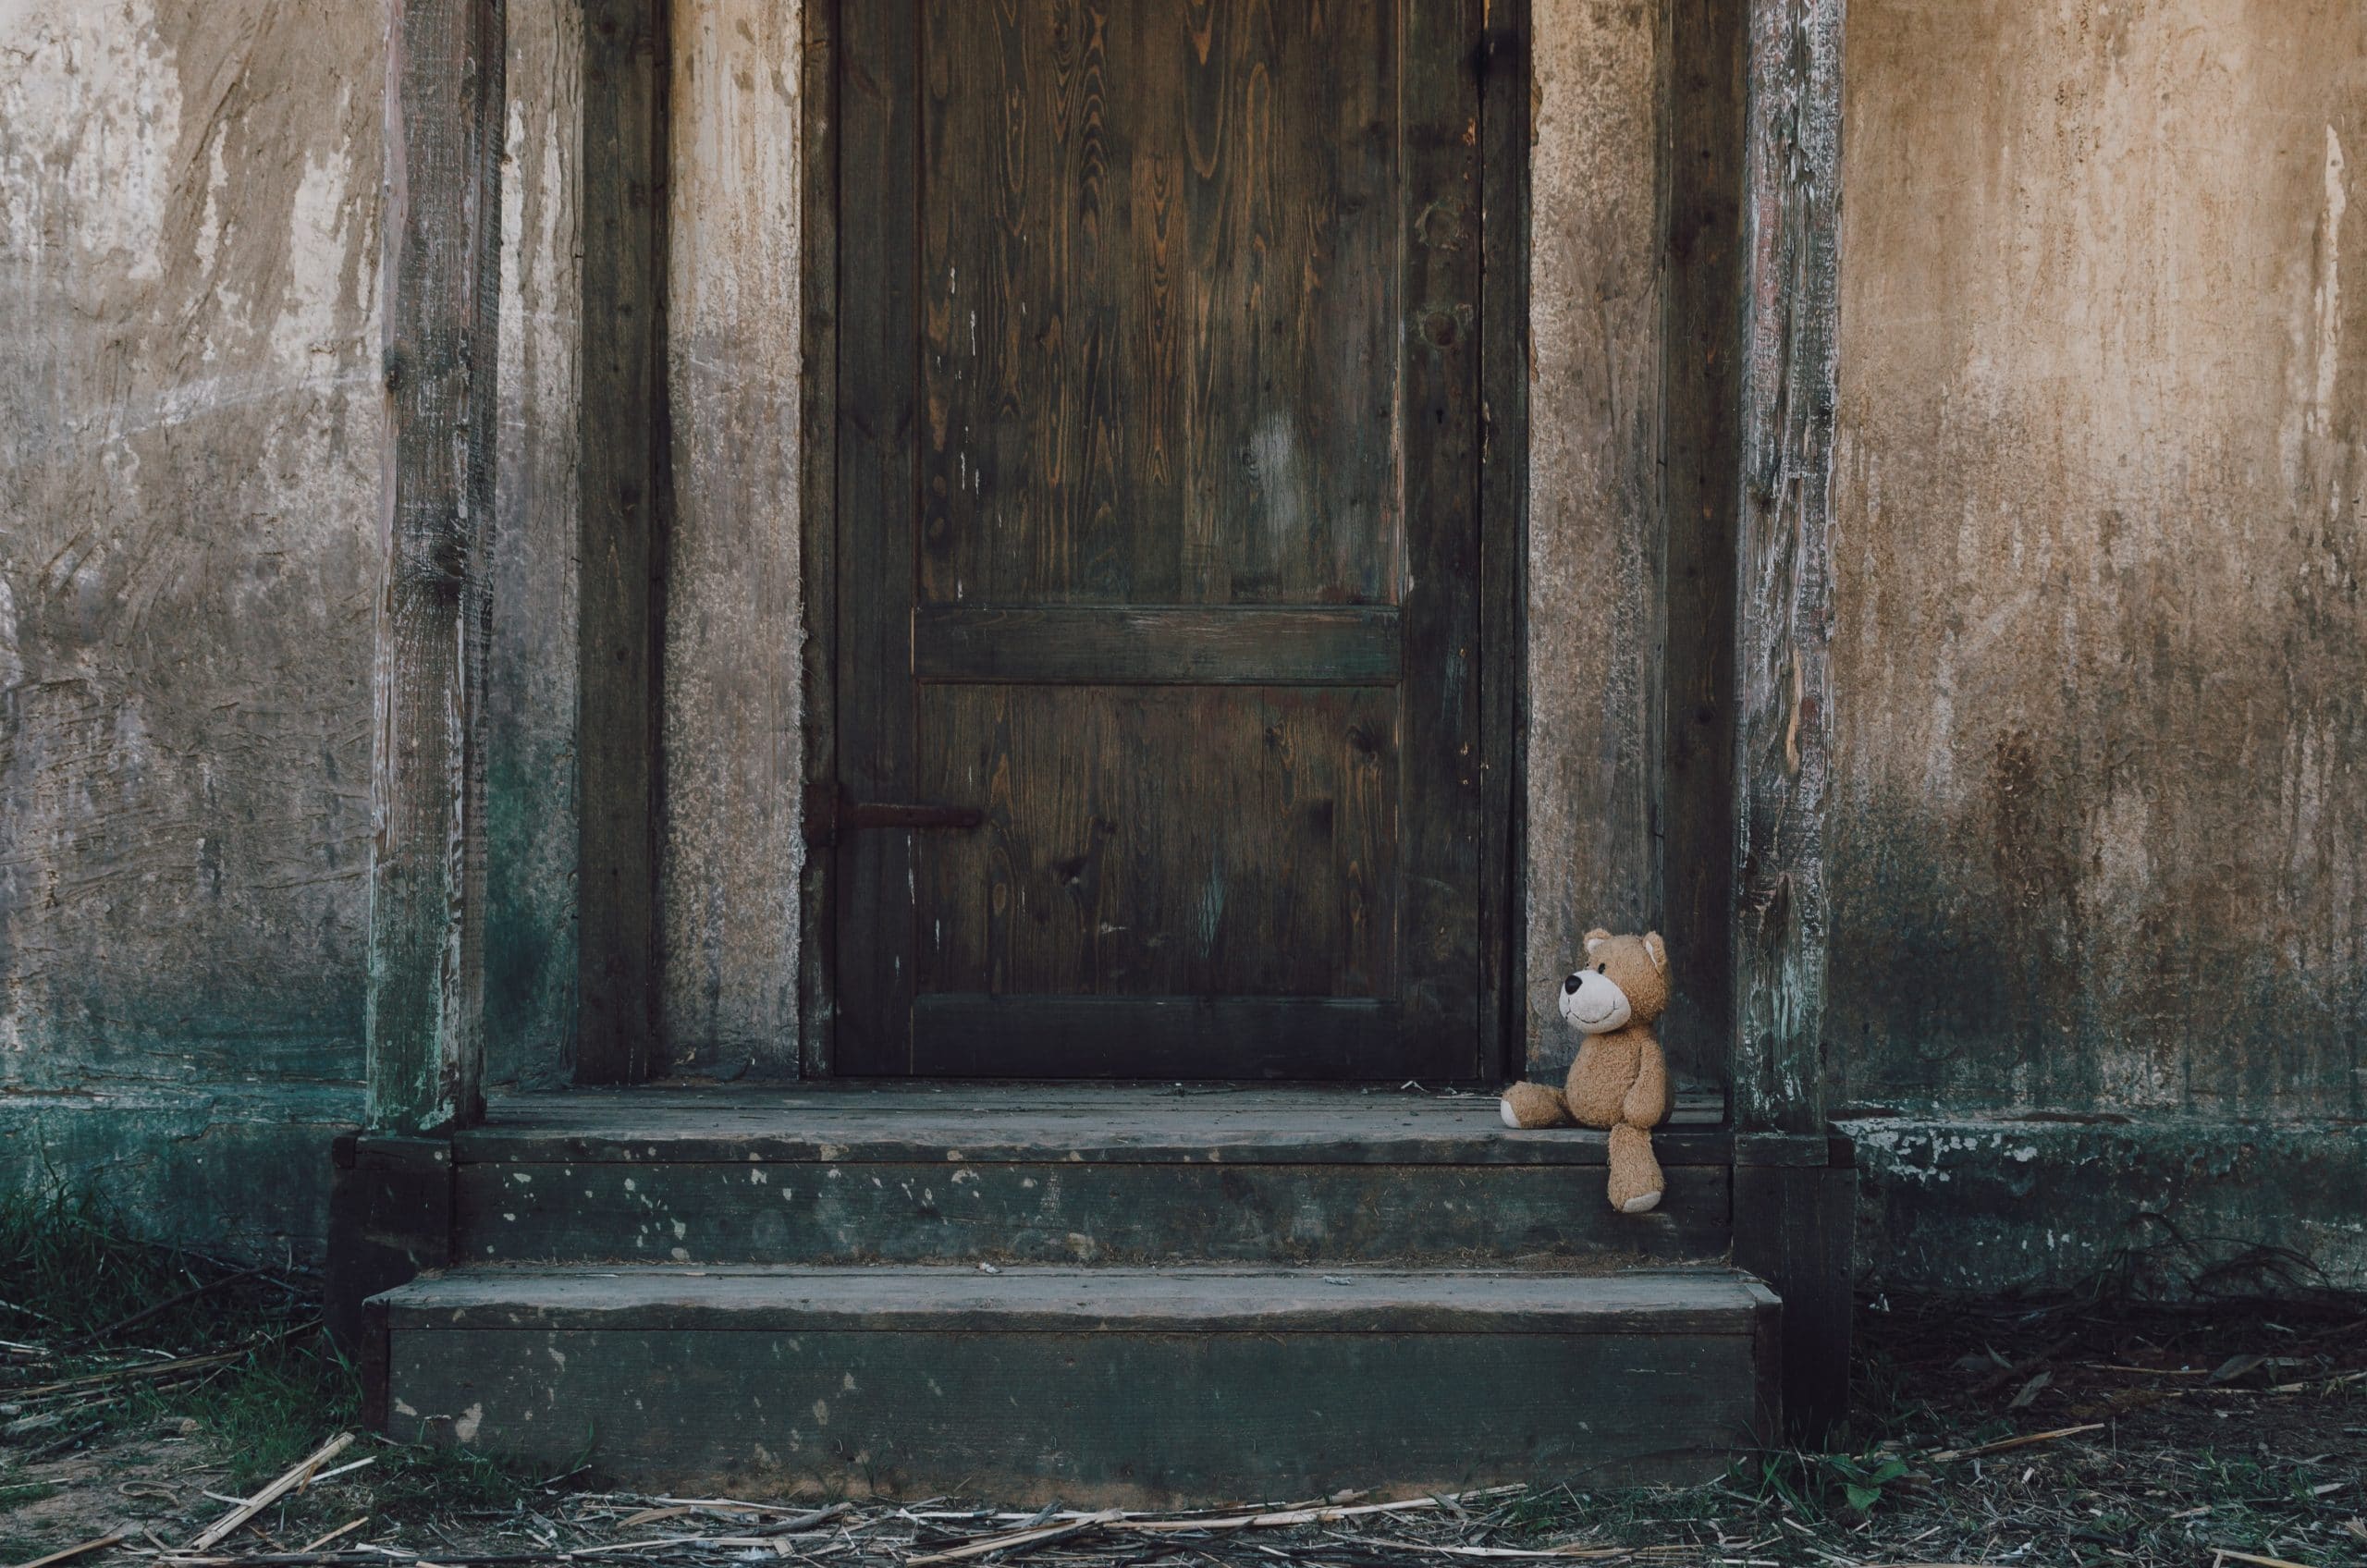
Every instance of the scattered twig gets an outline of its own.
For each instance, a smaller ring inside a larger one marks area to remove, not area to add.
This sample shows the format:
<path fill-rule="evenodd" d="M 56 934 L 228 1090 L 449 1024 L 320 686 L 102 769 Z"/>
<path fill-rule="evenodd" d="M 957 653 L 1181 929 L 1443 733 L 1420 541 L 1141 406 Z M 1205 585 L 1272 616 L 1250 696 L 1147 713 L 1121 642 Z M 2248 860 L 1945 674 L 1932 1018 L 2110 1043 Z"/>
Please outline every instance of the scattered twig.
<path fill-rule="evenodd" d="M 1938 1464 L 2001 1452 L 2103 1429 L 2105 1423 L 2091 1423 L 2083 1425 L 2021 1436 L 1965 1449 L 1943 1451 L 1930 1455 L 1931 1462 Z"/>
<path fill-rule="evenodd" d="M 125 1537 L 122 1534 L 117 1533 L 91 1539 L 16 1566 L 16 1568 L 43 1568 L 119 1544 Z"/>
<path fill-rule="evenodd" d="M 369 1515 L 363 1515 L 308 1543 L 301 1550 L 307 1553 L 316 1551 L 329 1543 L 353 1531 L 368 1522 Z"/>
<path fill-rule="evenodd" d="M 378 1460 L 374 1454 L 341 1465 L 334 1469 L 321 1472 L 310 1477 L 304 1484 L 307 1488 L 343 1475 L 374 1464 Z"/>
<path fill-rule="evenodd" d="M 906 1568 L 927 1568 L 927 1565 L 961 1561 L 1088 1533 L 1115 1523 L 1122 1517 L 1120 1511 L 1110 1510 L 1058 1525 L 990 1537 L 949 1550 L 909 1558 Z"/>
<path fill-rule="evenodd" d="M 751 1537 L 770 1537 L 797 1534 L 839 1518 L 853 1511 L 852 1502 L 842 1501 L 826 1507 L 772 1522 L 747 1532 Z"/>
<path fill-rule="evenodd" d="M 214 1547 L 279 1498 L 307 1482 L 319 1468 L 351 1444 L 354 1439 L 351 1434 L 342 1432 L 190 1542 L 188 1550 L 202 1552 Z"/>
<path fill-rule="evenodd" d="M 1393 1502 L 1340 1507 L 1321 1506 L 1257 1513 L 1239 1513 L 1225 1518 L 1121 1515 L 1120 1527 L 1129 1531 L 1158 1532 L 1205 1529 L 1269 1528 L 1335 1522 L 1348 1518 L 1439 1509 L 1450 1499 L 1431 1496 Z M 1452 1494 L 1453 1501 L 1466 1501 L 1527 1490 L 1520 1485 Z"/>
<path fill-rule="evenodd" d="M 157 1378 L 224 1365 L 242 1358 L 285 1336 L 256 1340 L 229 1351 L 117 1368 L 66 1379 L 11 1392 L 17 1399 L 26 1399 L 121 1380 Z"/>

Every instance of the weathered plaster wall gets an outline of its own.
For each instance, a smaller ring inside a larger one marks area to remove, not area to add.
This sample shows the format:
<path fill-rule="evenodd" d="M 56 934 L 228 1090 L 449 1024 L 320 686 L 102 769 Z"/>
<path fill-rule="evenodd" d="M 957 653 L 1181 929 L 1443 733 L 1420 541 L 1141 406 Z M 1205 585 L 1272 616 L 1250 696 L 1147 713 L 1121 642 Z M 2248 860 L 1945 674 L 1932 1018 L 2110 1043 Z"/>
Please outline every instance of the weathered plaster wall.
<path fill-rule="evenodd" d="M 662 1019 L 670 1066 L 793 1073 L 798 1069 L 798 880 L 802 865 L 801 375 L 800 6 L 796 0 L 695 0 L 674 7 L 671 218 L 668 234 L 668 363 L 674 492 L 668 559 L 661 871 Z"/>
<path fill-rule="evenodd" d="M 1538 0 L 1533 11 L 1535 121 L 1532 157 L 1530 488 L 1527 916 L 1529 1062 L 1540 1073 L 1565 1068 L 1576 1043 L 1552 1009 L 1556 983 L 1573 965 L 1588 928 L 1643 929 L 1659 905 L 1651 804 L 1658 782 L 1654 658 L 1660 640 L 1659 486 L 1665 6 L 1655 0 Z"/>
<path fill-rule="evenodd" d="M 316 1244 L 323 1224 L 329 1132 L 360 1113 L 373 630 L 382 425 L 377 374 L 384 10 L 329 0 L 7 0 L 0 5 L 0 1182 L 91 1177 L 128 1215 L 180 1235 L 258 1251 Z M 495 779 L 494 882 L 494 1077 L 546 1075 L 566 1026 L 553 976 L 573 983 L 566 925 L 571 691 L 572 391 L 572 4 L 511 0 L 511 123 Z"/>
<path fill-rule="evenodd" d="M 375 323 L 382 19 L 374 8 L 315 0 L 15 0 L 0 17 L 0 1084 L 48 1090 L 101 1077 L 174 1083 L 244 1077 L 344 1081 L 360 1075 L 372 641 L 380 431 Z"/>
<path fill-rule="evenodd" d="M 1833 1061 L 1841 1100 L 1894 1107 L 2358 1118 L 2367 1111 L 2367 201 L 2352 200 L 2367 136 L 2367 11 L 2350 0 L 2002 0 L 1939 7 L 1908 0 L 1856 0 L 1849 14 L 1835 677 L 1840 743 L 1833 796 Z"/>
<path fill-rule="evenodd" d="M 1838 1103 L 1908 1113 L 1861 1123 L 1861 1268 L 1878 1281 L 1962 1288 L 2064 1284 L 2137 1256 L 2157 1284 L 2267 1243 L 2309 1256 L 2335 1280 L 2367 1285 L 2367 607 L 2361 600 L 2367 450 L 2367 203 L 2355 200 L 2367 129 L 2367 10 L 2348 0 L 1997 0 L 1937 7 L 1916 0 L 1853 0 L 1848 24 L 1839 490 L 1830 1060 Z"/>

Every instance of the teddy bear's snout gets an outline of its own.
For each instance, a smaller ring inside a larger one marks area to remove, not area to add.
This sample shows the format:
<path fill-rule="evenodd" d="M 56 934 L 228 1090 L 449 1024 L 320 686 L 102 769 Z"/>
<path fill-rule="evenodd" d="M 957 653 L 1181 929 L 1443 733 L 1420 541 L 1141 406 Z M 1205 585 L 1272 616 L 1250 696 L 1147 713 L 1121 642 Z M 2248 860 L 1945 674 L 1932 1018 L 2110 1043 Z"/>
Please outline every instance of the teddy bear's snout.
<path fill-rule="evenodd" d="M 1566 978 L 1559 1007 L 1565 1020 L 1587 1034 L 1607 1033 L 1624 1026 L 1632 1016 L 1632 1007 L 1624 990 L 1605 974 L 1593 971 L 1582 971 Z"/>

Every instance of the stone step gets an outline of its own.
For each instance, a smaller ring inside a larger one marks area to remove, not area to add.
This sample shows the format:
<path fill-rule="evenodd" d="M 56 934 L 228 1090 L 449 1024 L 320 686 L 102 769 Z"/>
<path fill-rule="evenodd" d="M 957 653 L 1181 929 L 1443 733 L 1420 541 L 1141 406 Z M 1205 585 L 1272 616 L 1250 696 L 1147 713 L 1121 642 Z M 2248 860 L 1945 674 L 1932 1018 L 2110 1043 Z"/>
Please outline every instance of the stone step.
<path fill-rule="evenodd" d="M 374 1416 L 398 1439 L 454 1442 L 562 1469 L 587 1457 L 599 1474 L 637 1483 L 706 1483 L 1146 1507 L 1322 1496 L 1346 1487 L 1403 1495 L 1515 1480 L 1587 1485 L 1706 1479 L 1777 1424 L 1774 1402 L 1779 1304 L 1764 1285 L 1726 1268 L 1586 1273 L 1237 1268 L 471 1268 L 426 1277 L 372 1299 L 364 1355 Z"/>
<path fill-rule="evenodd" d="M 1723 1259 L 1730 1242 L 1730 1139 L 1714 1125 L 1715 1105 L 1688 1105 L 1655 1139 L 1670 1184 L 1660 1209 L 1643 1217 L 1613 1213 L 1603 1195 L 1604 1134 L 1573 1129 L 1514 1132 L 1501 1125 L 1493 1098 L 1292 1088 L 1181 1093 L 1138 1087 L 918 1086 L 577 1092 L 497 1101 L 485 1124 L 454 1136 L 457 1256 L 474 1262 L 889 1263 L 1310 1263 L 1686 1262 Z"/>

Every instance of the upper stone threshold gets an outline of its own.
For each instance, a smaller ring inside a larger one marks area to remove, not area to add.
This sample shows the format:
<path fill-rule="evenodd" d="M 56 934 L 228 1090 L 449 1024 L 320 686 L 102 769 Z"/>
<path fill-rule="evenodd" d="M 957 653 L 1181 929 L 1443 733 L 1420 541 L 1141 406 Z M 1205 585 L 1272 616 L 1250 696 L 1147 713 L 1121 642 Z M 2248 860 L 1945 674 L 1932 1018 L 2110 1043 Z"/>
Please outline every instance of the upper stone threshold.
<path fill-rule="evenodd" d="M 977 1083 L 935 1081 L 764 1084 L 693 1087 L 657 1085 L 514 1094 L 493 1098 L 484 1123 L 455 1135 L 454 1157 L 463 1163 L 700 1161 L 1223 1163 L 1526 1165 L 1600 1165 L 1608 1139 L 1600 1132 L 1571 1128 L 1515 1132 L 1502 1125 L 1496 1095 L 1367 1085 Z M 1654 1134 L 1663 1165 L 1725 1164 L 1731 1156 L 1723 1098 L 1680 1094 L 1669 1122 Z"/>

